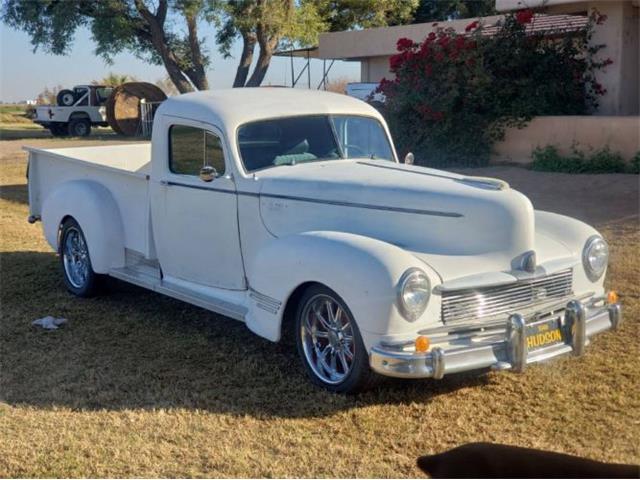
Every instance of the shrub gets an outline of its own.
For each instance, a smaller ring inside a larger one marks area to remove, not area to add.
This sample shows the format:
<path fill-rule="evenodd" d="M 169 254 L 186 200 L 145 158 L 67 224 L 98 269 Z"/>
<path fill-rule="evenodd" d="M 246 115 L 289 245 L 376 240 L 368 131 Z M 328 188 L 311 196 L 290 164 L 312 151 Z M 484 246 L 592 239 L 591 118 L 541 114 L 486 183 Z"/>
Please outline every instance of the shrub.
<path fill-rule="evenodd" d="M 483 25 L 477 21 L 470 23 L 465 34 L 457 34 L 452 28 L 438 28 L 418 44 L 408 39 L 400 39 L 397 44 L 398 53 L 390 58 L 390 71 L 395 74 L 395 80 L 382 80 L 379 89 L 386 97 L 385 113 L 401 150 L 413 150 L 418 158 L 429 165 L 481 165 L 487 163 L 494 142 L 503 138 L 506 127 L 523 127 L 534 115 L 578 115 L 590 113 L 597 105 L 597 98 L 606 91 L 596 82 L 594 72 L 610 64 L 611 60 L 597 61 L 593 57 L 603 46 L 590 46 L 594 24 L 603 20 L 597 13 L 592 14 L 586 30 L 572 35 L 564 35 L 560 41 L 526 30 L 527 25 L 536 20 L 531 11 L 521 11 L 514 15 L 507 15 L 494 36 L 485 35 Z"/>
<path fill-rule="evenodd" d="M 580 151 L 575 147 L 572 149 L 572 153 L 568 156 L 564 156 L 560 154 L 555 146 L 547 146 L 542 148 L 536 148 L 532 153 L 533 162 L 532 166 L 533 170 L 572 173 L 640 173 L 639 169 L 640 163 L 640 152 L 637 153 L 628 166 L 620 153 L 611 151 L 608 147 L 592 151 L 588 154 Z"/>
<path fill-rule="evenodd" d="M 630 171 L 632 173 L 640 174 L 640 151 L 638 151 L 631 160 Z"/>

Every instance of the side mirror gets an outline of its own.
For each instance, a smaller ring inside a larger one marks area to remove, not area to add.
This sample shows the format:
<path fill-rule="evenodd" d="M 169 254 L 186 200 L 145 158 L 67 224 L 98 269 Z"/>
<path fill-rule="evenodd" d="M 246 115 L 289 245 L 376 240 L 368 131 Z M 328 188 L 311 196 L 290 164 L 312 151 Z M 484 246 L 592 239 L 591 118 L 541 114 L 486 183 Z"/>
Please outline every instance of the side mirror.
<path fill-rule="evenodd" d="M 410 152 L 408 153 L 407 153 L 404 159 L 404 163 L 408 165 L 413 165 L 414 163 L 414 154 Z"/>
<path fill-rule="evenodd" d="M 213 166 L 209 165 L 204 165 L 200 170 L 199 177 L 202 181 L 206 182 L 210 182 L 214 180 L 214 179 L 218 177 L 218 174 L 216 170 Z"/>

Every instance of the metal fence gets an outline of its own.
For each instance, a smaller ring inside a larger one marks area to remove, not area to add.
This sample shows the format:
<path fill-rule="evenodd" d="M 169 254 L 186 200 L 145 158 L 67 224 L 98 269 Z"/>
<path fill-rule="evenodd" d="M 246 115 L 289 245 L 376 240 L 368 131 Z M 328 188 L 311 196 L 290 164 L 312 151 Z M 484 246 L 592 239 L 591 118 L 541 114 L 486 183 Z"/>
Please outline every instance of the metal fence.
<path fill-rule="evenodd" d="M 141 99 L 139 104 L 140 110 L 140 122 L 138 130 L 138 135 L 144 137 L 151 137 L 152 132 L 154 115 L 157 108 L 162 102 L 148 102 L 144 99 Z"/>

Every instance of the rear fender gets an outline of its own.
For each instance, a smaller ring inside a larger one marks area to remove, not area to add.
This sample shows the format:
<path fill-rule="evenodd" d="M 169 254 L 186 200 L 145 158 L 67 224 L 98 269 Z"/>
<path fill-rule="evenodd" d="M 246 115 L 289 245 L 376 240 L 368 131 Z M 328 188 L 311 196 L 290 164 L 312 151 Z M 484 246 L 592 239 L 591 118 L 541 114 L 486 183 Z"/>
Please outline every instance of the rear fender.
<path fill-rule="evenodd" d="M 59 253 L 59 230 L 65 217 L 72 217 L 78 222 L 86 238 L 93 269 L 97 273 L 108 273 L 110 269 L 124 266 L 124 231 L 118 206 L 107 188 L 97 182 L 84 180 L 75 180 L 60 184 L 43 202 L 42 217 L 44 233 L 48 243 Z"/>

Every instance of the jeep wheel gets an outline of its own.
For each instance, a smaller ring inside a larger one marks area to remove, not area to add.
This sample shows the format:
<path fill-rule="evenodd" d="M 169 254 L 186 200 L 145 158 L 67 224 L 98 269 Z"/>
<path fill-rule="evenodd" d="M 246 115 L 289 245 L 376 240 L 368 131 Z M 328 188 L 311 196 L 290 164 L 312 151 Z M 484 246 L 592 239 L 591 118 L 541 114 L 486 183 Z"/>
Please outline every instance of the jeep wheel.
<path fill-rule="evenodd" d="M 84 118 L 79 118 L 70 120 L 69 125 L 69 133 L 71 136 L 82 137 L 89 136 L 91 132 L 91 124 L 89 120 Z"/>
<path fill-rule="evenodd" d="M 54 137 L 59 137 L 68 136 L 69 132 L 68 128 L 68 124 L 62 123 L 53 123 L 48 127 L 51 133 Z"/>
<path fill-rule="evenodd" d="M 335 292 L 321 285 L 316 285 L 307 289 L 301 298 L 296 316 L 296 341 L 299 354 L 306 371 L 312 382 L 330 391 L 338 393 L 353 393 L 367 389 L 373 382 L 375 375 L 370 369 L 368 355 L 358 328 L 350 311 L 344 302 Z"/>

